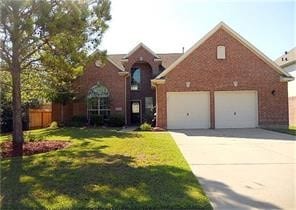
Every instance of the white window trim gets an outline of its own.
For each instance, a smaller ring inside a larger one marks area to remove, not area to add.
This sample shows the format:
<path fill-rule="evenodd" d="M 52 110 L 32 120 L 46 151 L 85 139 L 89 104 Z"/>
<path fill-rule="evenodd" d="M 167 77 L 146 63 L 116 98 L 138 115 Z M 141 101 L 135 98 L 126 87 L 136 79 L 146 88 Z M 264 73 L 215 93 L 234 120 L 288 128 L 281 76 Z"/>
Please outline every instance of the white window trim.
<path fill-rule="evenodd" d="M 109 111 L 110 113 L 111 109 L 109 108 L 105 109 L 101 109 L 100 106 L 100 98 L 110 98 L 108 97 L 99 97 L 97 98 L 96 98 L 98 102 L 97 105 L 97 109 L 90 109 L 89 107 L 89 103 L 87 103 L 87 115 L 89 118 L 89 112 L 96 111 L 99 117 L 100 115 L 101 117 L 101 111 Z"/>

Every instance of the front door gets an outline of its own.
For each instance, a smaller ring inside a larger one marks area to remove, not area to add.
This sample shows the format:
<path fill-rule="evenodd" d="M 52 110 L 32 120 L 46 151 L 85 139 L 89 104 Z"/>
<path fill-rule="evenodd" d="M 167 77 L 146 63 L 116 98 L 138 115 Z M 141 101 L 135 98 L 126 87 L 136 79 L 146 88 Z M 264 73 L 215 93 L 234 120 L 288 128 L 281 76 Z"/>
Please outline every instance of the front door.
<path fill-rule="evenodd" d="M 140 124 L 141 120 L 141 106 L 140 101 L 131 101 L 131 124 Z"/>

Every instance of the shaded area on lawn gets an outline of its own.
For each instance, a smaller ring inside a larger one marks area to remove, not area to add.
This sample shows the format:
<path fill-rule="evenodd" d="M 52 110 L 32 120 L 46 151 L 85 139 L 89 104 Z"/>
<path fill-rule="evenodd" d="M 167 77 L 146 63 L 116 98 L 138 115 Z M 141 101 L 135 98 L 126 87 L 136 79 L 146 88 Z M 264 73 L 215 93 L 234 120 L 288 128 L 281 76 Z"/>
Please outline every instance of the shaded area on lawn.
<path fill-rule="evenodd" d="M 42 166 L 29 167 L 25 170 L 21 167 L 22 163 L 22 158 L 15 159 L 11 161 L 10 171 L 3 172 L 3 177 L 7 177 L 3 182 L 2 187 L 6 189 L 3 196 L 3 209 L 13 208 L 14 209 L 19 208 L 26 209 L 31 207 L 40 209 L 44 207 L 42 203 L 45 202 L 59 202 L 58 195 L 64 196 L 74 201 L 70 208 L 100 207 L 127 208 L 147 207 L 154 208 L 169 208 L 196 207 L 197 200 L 192 196 L 186 193 L 189 188 L 195 187 L 190 178 L 192 172 L 169 166 L 155 166 L 134 168 L 127 164 L 132 161 L 129 157 L 118 155 L 110 156 L 91 151 L 86 151 L 79 154 L 84 158 L 97 158 L 102 159 L 102 163 L 87 163 L 78 167 L 71 163 L 66 161 L 57 162 L 53 170 L 51 163 L 44 161 Z M 34 179 L 33 183 L 37 183 L 48 193 L 41 196 L 41 202 L 35 199 L 31 194 L 35 184 L 31 183 L 29 177 L 27 183 L 20 183 L 19 177 L 27 174 Z M 8 191 L 10 185 L 17 185 L 17 191 Z M 204 205 L 208 205 L 205 199 Z M 30 206 L 25 204 L 30 202 Z M 66 155 L 74 155 L 70 153 Z"/>
<path fill-rule="evenodd" d="M 36 156 L 31 156 L 24 158 L 13 158 L 2 163 L 1 191 L 2 209 L 26 209 L 35 208 L 39 209 L 52 208 L 122 208 L 126 209 L 131 208 L 162 208 L 171 209 L 176 208 L 207 209 L 211 209 L 209 202 L 189 168 L 184 167 L 183 158 L 180 166 L 169 164 L 162 165 L 158 163 L 143 166 L 139 166 L 136 161 L 135 157 L 127 154 L 110 154 L 106 152 L 111 146 L 107 144 L 95 144 L 102 141 L 101 137 L 107 139 L 112 136 L 124 136 L 128 139 L 123 140 L 123 144 L 127 144 L 132 137 L 140 137 L 138 133 L 103 132 L 99 138 L 94 134 L 93 131 L 83 133 L 91 140 L 84 140 L 77 142 L 76 146 L 63 150 L 43 154 Z M 68 131 L 49 131 L 49 136 L 54 132 L 58 132 L 58 135 L 68 135 Z M 79 134 L 70 134 L 76 138 L 84 138 Z M 176 149 L 176 156 L 180 155 Z"/>

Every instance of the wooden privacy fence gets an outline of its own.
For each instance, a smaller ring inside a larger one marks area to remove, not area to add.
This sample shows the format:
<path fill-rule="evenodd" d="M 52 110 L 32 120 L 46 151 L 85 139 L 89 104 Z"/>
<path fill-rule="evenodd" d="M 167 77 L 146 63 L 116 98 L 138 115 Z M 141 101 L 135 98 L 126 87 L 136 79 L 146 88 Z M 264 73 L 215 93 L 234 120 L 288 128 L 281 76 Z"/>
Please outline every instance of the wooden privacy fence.
<path fill-rule="evenodd" d="M 48 127 L 51 124 L 52 120 L 52 111 L 49 109 L 29 109 L 29 129 L 40 128 Z"/>

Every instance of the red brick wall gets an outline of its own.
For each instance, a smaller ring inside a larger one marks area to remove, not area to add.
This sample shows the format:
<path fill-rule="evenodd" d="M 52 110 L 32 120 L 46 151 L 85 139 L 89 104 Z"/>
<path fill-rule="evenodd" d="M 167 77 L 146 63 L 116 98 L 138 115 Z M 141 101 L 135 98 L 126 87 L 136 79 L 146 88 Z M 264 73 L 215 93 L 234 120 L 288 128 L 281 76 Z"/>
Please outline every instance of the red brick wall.
<path fill-rule="evenodd" d="M 289 125 L 291 125 L 296 126 L 296 96 L 292 96 L 294 97 L 289 97 Z"/>
<path fill-rule="evenodd" d="M 160 63 L 160 61 L 154 61 L 154 56 L 144 48 L 142 47 L 141 47 L 137 50 L 134 53 L 128 57 L 128 61 L 125 65 L 126 71 L 131 72 L 132 67 L 140 67 L 141 69 L 141 81 L 140 90 L 136 91 L 131 91 L 130 88 L 131 81 L 131 77 L 129 75 L 127 82 L 127 114 L 128 122 L 129 124 L 131 119 L 130 112 L 131 114 L 130 105 L 130 101 L 133 100 L 140 100 L 141 102 L 142 114 L 142 120 L 145 120 L 145 113 L 144 115 L 145 109 L 145 97 L 153 97 L 153 100 L 155 100 L 155 91 L 151 86 L 151 79 L 153 79 L 158 72 Z"/>
<path fill-rule="evenodd" d="M 130 70 L 136 62 L 137 63 L 148 63 L 151 67 L 154 70 L 158 70 L 161 63 L 160 61 L 154 61 L 154 56 L 144 48 L 142 47 L 140 47 L 140 48 L 133 53 L 133 54 L 128 57 L 128 61 L 125 65 L 126 71 L 130 71 Z M 142 61 L 141 59 L 142 57 Z"/>
<path fill-rule="evenodd" d="M 69 103 L 64 107 L 67 107 L 67 115 L 64 119 L 66 121 L 70 120 L 72 116 L 77 115 L 87 115 L 87 108 L 86 97 L 90 88 L 97 84 L 97 82 L 104 86 L 109 90 L 111 103 L 111 114 L 125 114 L 125 101 L 124 99 L 125 95 L 124 90 L 125 84 L 124 80 L 126 79 L 118 74 L 119 70 L 111 63 L 108 61 L 103 67 L 99 68 L 95 66 L 94 62 L 88 65 L 84 73 L 74 81 L 74 88 L 77 93 L 75 101 Z M 53 120 L 60 122 L 62 118 L 58 116 L 61 114 L 60 105 L 54 103 L 53 108 Z M 122 107 L 122 111 L 115 111 L 116 107 Z"/>
<path fill-rule="evenodd" d="M 144 111 L 145 101 L 145 97 L 153 97 L 155 101 L 155 90 L 151 88 L 150 80 L 155 77 L 159 69 L 160 61 L 154 61 L 154 56 L 144 48 L 141 47 L 128 57 L 128 61 L 124 63 L 126 71 L 130 72 L 132 67 L 140 67 L 142 71 L 141 74 L 141 89 L 138 91 L 130 91 L 130 76 L 126 78 L 118 75 L 119 70 L 112 64 L 108 61 L 104 67 L 100 68 L 96 67 L 93 63 L 88 65 L 83 75 L 78 78 L 74 83 L 74 88 L 77 93 L 75 101 L 71 102 L 64 106 L 64 110 L 67 109 L 67 115 L 64 119 L 70 120 L 73 115 L 87 115 L 87 110 L 86 97 L 90 88 L 94 86 L 98 82 L 109 89 L 111 97 L 111 113 L 120 113 L 124 114 L 126 109 L 127 108 L 127 116 L 128 124 L 130 121 L 130 100 L 141 100 L 142 107 L 142 111 Z M 61 121 L 61 106 L 57 104 L 53 106 L 53 119 L 59 122 Z M 115 107 L 122 107 L 122 112 L 115 111 Z M 126 92 L 126 100 L 125 99 L 125 79 L 127 83 Z M 125 109 L 125 100 L 128 103 Z"/>
<path fill-rule="evenodd" d="M 217 90 L 258 90 L 258 118 L 260 126 L 275 124 L 288 124 L 288 106 L 287 83 L 280 81 L 280 75 L 267 64 L 230 35 L 222 29 L 220 29 L 208 39 L 198 48 L 166 75 L 166 83 L 157 87 L 157 113 L 157 126 L 167 128 L 166 118 L 166 92 L 173 91 L 211 91 L 211 126 L 214 126 L 214 108 L 213 92 Z M 216 59 L 216 49 L 218 45 L 224 45 L 226 48 L 226 60 L 221 60 Z M 191 88 L 186 88 L 185 82 L 191 81 Z M 238 81 L 238 87 L 233 86 L 233 81 Z M 272 90 L 276 91 L 274 96 L 271 94 Z"/>

